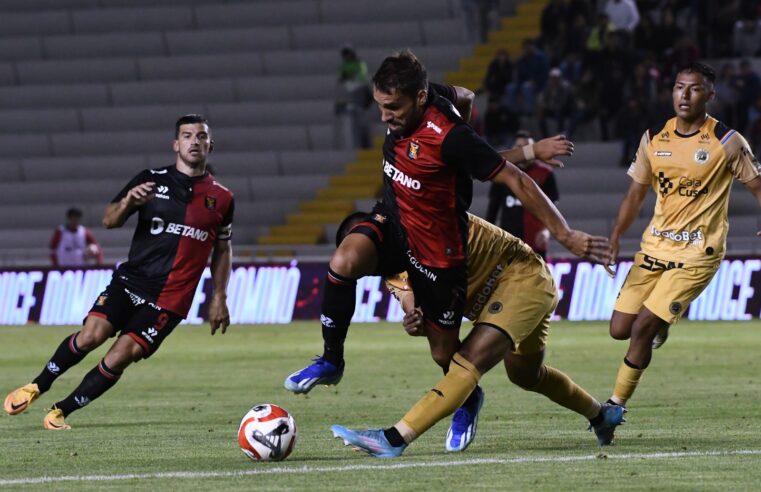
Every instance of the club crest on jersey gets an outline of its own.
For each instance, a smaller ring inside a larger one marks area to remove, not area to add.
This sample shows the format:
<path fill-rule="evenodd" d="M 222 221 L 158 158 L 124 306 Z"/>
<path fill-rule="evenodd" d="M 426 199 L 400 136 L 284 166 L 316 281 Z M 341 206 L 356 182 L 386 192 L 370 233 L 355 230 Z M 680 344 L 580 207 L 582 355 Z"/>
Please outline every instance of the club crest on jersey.
<path fill-rule="evenodd" d="M 387 219 L 386 216 L 378 213 L 376 213 L 373 218 L 374 218 L 374 220 L 382 224 L 384 224 L 385 223 Z"/>
<path fill-rule="evenodd" d="M 216 206 L 216 198 L 212 196 L 206 196 L 205 199 L 205 207 L 209 210 L 215 210 Z"/>
<path fill-rule="evenodd" d="M 407 152 L 408 157 L 412 159 L 417 159 L 419 154 L 420 146 L 418 143 L 410 141 Z"/>
<path fill-rule="evenodd" d="M 709 152 L 706 150 L 701 148 L 697 150 L 694 156 L 694 159 L 697 164 L 700 165 L 706 164 L 710 156 Z"/>
<path fill-rule="evenodd" d="M 104 306 L 106 303 L 108 295 L 104 292 L 97 298 L 96 303 L 97 306 Z"/>

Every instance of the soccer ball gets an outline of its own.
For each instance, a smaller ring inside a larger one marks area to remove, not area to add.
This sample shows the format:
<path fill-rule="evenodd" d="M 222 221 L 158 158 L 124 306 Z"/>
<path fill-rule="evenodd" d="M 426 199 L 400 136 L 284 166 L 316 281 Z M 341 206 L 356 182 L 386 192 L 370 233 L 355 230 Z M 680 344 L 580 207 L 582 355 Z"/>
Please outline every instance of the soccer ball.
<path fill-rule="evenodd" d="M 238 441 L 242 451 L 250 458 L 255 461 L 279 461 L 287 458 L 294 448 L 297 436 L 297 427 L 294 419 L 285 409 L 273 404 L 261 404 L 253 407 L 243 416 L 238 432 Z"/>

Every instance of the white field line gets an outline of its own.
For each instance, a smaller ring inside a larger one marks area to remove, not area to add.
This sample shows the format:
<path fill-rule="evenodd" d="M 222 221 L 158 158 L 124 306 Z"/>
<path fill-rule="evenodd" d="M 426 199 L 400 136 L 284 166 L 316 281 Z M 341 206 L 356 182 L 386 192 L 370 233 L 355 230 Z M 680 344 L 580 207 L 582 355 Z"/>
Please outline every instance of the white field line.
<path fill-rule="evenodd" d="M 291 474 L 328 473 L 335 473 L 361 471 L 387 470 L 482 465 L 501 465 L 535 463 L 555 463 L 592 461 L 600 459 L 600 455 L 580 455 L 576 456 L 558 456 L 511 458 L 486 458 L 450 461 L 446 460 L 431 462 L 423 462 L 376 464 L 360 464 L 340 466 L 277 466 L 273 467 L 265 465 L 257 468 L 237 471 L 210 471 L 206 472 L 190 471 L 164 472 L 137 474 L 93 475 L 48 476 L 8 479 L 0 479 L 0 486 L 70 482 L 104 482 L 139 479 L 164 479 L 168 478 L 191 479 L 237 477 L 241 476 Z M 605 459 L 620 460 L 638 460 L 669 459 L 748 455 L 761 455 L 761 449 L 747 449 L 749 450 L 640 453 L 607 455 Z"/>

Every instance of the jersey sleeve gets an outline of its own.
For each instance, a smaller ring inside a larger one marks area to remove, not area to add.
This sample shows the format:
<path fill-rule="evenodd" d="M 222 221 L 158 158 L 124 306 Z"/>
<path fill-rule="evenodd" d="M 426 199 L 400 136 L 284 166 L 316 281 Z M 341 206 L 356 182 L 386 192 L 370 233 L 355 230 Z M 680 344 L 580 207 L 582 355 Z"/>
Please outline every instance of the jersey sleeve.
<path fill-rule="evenodd" d="M 652 170 L 648 152 L 649 142 L 648 132 L 646 131 L 642 137 L 634 159 L 626 173 L 636 182 L 643 185 L 647 185 L 651 184 L 652 178 Z"/>
<path fill-rule="evenodd" d="M 474 178 L 483 181 L 491 180 L 501 171 L 505 164 L 504 158 L 486 142 L 467 124 L 459 124 L 449 131 L 441 145 L 441 156 L 444 163 L 466 171 Z"/>
<path fill-rule="evenodd" d="M 456 91 L 454 87 L 450 85 L 444 85 L 436 83 L 429 82 L 428 90 L 430 94 L 435 94 L 440 96 L 450 101 L 455 106 L 457 102 L 457 95 Z"/>
<path fill-rule="evenodd" d="M 725 150 L 727 157 L 727 165 L 732 175 L 742 183 L 746 183 L 759 176 L 761 169 L 758 161 L 752 152 L 745 138 L 737 132 L 733 132 L 724 145 Z"/>
<path fill-rule="evenodd" d="M 217 240 L 231 240 L 232 234 L 232 225 L 234 213 L 234 198 L 231 197 L 229 206 L 221 222 L 217 235 Z"/>
<path fill-rule="evenodd" d="M 116 203 L 123 199 L 128 194 L 129 190 L 142 183 L 147 182 L 152 180 L 148 177 L 149 171 L 147 170 L 143 170 L 129 181 L 119 193 L 112 199 L 111 203 Z"/>

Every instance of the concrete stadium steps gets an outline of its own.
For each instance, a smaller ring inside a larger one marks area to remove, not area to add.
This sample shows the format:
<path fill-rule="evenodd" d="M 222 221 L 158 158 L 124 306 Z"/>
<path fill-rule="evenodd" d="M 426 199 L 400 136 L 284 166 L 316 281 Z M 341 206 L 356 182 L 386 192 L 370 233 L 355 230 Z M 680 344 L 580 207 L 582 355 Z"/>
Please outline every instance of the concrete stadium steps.
<path fill-rule="evenodd" d="M 474 89 L 480 88 L 491 60 L 499 49 L 506 49 L 514 60 L 522 51 L 522 43 L 524 39 L 537 37 L 540 33 L 540 21 L 542 9 L 546 6 L 548 0 L 530 0 L 517 6 L 515 15 L 503 18 L 499 29 L 489 33 L 487 42 L 478 45 L 474 48 L 471 56 L 460 60 L 459 69 L 448 73 L 446 79 L 448 83 Z"/>

